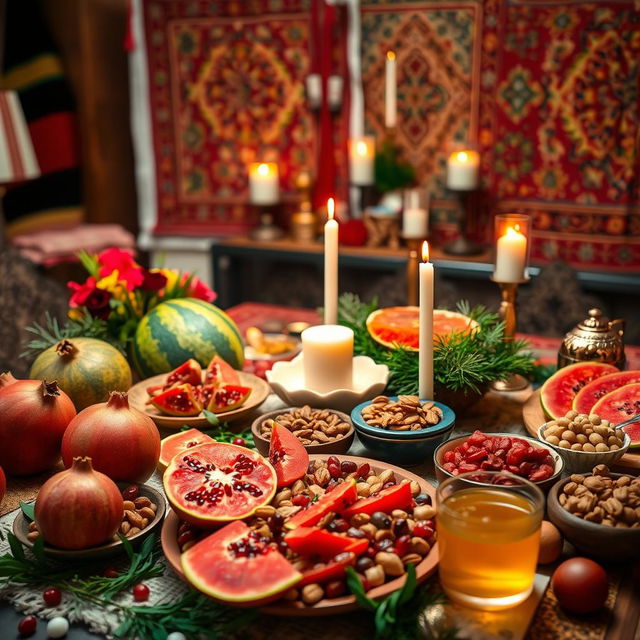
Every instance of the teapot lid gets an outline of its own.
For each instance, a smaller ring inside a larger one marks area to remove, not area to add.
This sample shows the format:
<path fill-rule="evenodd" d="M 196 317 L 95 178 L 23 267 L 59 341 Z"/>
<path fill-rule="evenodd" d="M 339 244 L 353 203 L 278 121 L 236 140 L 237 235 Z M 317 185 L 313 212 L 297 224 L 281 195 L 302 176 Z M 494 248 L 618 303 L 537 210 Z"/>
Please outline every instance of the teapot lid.
<path fill-rule="evenodd" d="M 608 319 L 604 318 L 602 310 L 597 308 L 593 308 L 588 311 L 589 317 L 578 324 L 578 328 L 590 331 L 610 331 L 611 327 Z"/>

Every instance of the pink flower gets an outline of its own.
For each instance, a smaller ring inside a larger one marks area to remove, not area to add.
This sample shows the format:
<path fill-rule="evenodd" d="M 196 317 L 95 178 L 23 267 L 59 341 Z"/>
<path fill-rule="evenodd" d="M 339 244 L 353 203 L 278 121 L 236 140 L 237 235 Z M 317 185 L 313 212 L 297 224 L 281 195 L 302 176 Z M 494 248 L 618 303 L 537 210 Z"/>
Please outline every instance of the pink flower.
<path fill-rule="evenodd" d="M 131 291 L 143 283 L 144 277 L 143 268 L 135 262 L 131 253 L 127 251 L 114 248 L 110 248 L 102 252 L 98 256 L 98 263 L 100 267 L 99 273 L 100 277 L 104 277 L 108 276 L 116 270 L 118 271 L 118 279 L 126 283 L 127 289 Z"/>
<path fill-rule="evenodd" d="M 188 297 L 191 297 L 203 300 L 207 302 L 212 302 L 217 298 L 217 294 L 204 283 L 196 277 L 194 275 L 190 282 Z M 188 277 L 188 275 L 184 274 L 182 281 L 184 283 Z"/>
<path fill-rule="evenodd" d="M 86 300 L 89 296 L 96 288 L 96 279 L 91 276 L 82 284 L 70 281 L 66 284 L 74 293 L 71 295 L 69 304 L 72 308 L 86 305 L 85 304 Z"/>

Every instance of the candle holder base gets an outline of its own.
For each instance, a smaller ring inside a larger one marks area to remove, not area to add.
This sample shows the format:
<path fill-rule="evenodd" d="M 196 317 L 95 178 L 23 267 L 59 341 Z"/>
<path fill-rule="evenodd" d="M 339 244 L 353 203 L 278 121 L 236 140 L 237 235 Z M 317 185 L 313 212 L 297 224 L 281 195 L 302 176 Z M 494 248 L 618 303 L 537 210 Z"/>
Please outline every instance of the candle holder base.
<path fill-rule="evenodd" d="M 514 374 L 505 380 L 492 383 L 492 389 L 499 392 L 506 392 L 522 390 L 529 386 L 529 380 L 518 374 Z"/>
<path fill-rule="evenodd" d="M 263 213 L 260 217 L 260 225 L 252 230 L 249 235 L 252 240 L 263 241 L 272 241 L 281 238 L 284 234 L 283 230 L 278 227 L 273 223 L 273 219 L 271 213 Z"/>
<path fill-rule="evenodd" d="M 476 255 L 482 253 L 484 250 L 483 246 L 479 244 L 469 240 L 464 236 L 459 236 L 454 242 L 444 247 L 444 252 L 449 255 L 462 255 L 460 256 Z"/>

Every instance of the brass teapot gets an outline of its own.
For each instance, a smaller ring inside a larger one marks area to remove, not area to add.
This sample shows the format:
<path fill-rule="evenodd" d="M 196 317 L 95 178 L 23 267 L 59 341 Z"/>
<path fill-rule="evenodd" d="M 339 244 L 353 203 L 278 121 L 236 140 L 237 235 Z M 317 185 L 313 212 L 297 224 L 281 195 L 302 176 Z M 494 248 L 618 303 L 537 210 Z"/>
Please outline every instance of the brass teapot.
<path fill-rule="evenodd" d="M 624 343 L 623 339 L 624 329 L 624 320 L 618 319 L 610 321 L 602 317 L 603 313 L 600 309 L 595 308 L 588 311 L 589 316 L 566 334 L 558 353 L 558 368 L 579 362 L 590 361 L 604 362 L 615 366 L 622 370 L 625 363 Z"/>

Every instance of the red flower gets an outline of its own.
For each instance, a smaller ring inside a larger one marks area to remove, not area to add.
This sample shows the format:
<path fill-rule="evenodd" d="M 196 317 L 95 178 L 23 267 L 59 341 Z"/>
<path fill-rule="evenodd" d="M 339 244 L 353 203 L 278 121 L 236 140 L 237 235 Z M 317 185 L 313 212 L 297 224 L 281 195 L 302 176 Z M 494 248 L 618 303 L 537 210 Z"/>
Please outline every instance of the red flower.
<path fill-rule="evenodd" d="M 167 282 L 167 277 L 161 273 L 148 271 L 144 271 L 144 278 L 142 284 L 140 285 L 141 289 L 147 291 L 152 292 L 156 292 L 162 289 L 166 286 Z"/>
<path fill-rule="evenodd" d="M 212 302 L 217 298 L 217 294 L 204 283 L 195 276 L 190 281 L 188 296 L 206 301 L 207 302 Z M 183 278 L 183 282 L 189 277 L 185 274 Z"/>
<path fill-rule="evenodd" d="M 74 293 L 71 295 L 69 305 L 73 308 L 80 306 L 84 306 L 88 297 L 96 288 L 96 279 L 93 277 L 88 277 L 86 281 L 82 284 L 70 281 L 66 284 Z"/>
<path fill-rule="evenodd" d="M 107 320 L 111 312 L 111 309 L 109 304 L 112 294 L 104 289 L 95 288 L 85 300 L 85 305 L 90 314 L 95 317 Z"/>
<path fill-rule="evenodd" d="M 100 277 L 105 277 L 110 275 L 113 271 L 117 270 L 119 275 L 119 279 L 126 283 L 127 289 L 131 291 L 141 284 L 144 279 L 143 268 L 135 262 L 131 253 L 127 251 L 114 248 L 110 248 L 102 252 L 98 255 L 98 263 L 100 267 L 99 273 Z"/>

